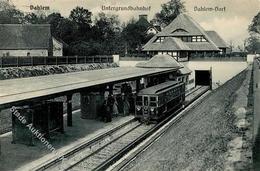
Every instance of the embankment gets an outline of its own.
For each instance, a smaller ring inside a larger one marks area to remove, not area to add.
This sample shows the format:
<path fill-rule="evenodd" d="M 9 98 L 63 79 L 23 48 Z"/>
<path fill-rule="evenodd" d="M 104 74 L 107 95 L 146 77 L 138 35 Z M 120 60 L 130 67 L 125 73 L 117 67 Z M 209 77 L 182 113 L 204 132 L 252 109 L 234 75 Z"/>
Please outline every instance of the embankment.
<path fill-rule="evenodd" d="M 250 170 L 252 165 L 252 103 L 248 103 L 249 96 L 253 96 L 249 89 L 251 78 L 251 68 L 249 68 L 237 75 L 207 96 L 198 106 L 190 110 L 182 119 L 169 129 L 167 133 L 165 134 L 141 155 L 136 158 L 125 170 L 144 170 L 148 171 L 159 170 L 246 170 Z"/>

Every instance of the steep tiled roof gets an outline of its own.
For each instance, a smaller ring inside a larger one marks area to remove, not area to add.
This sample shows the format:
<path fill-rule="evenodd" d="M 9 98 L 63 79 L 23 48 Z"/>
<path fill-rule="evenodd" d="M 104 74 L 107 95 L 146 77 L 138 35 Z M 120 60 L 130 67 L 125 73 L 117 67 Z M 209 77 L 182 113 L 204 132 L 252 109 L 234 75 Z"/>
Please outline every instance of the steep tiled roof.
<path fill-rule="evenodd" d="M 211 46 L 213 45 L 209 42 L 185 42 L 185 43 L 191 50 L 198 51 L 219 51 L 219 49 L 214 46 Z"/>
<path fill-rule="evenodd" d="M 161 43 L 152 43 L 156 40 L 154 39 L 155 38 L 151 39 L 151 43 L 145 45 L 143 50 L 146 51 L 154 51 L 152 50 L 156 51 L 161 50 L 161 51 L 174 50 L 182 51 L 183 50 L 188 51 L 186 50 L 191 50 L 185 43 L 181 41 L 182 40 L 178 38 L 168 37 Z"/>
<path fill-rule="evenodd" d="M 175 50 L 206 50 L 219 51 L 218 47 L 211 38 L 199 24 L 186 14 L 180 14 L 166 27 L 163 30 L 157 34 L 149 41 L 147 43 L 143 48 L 144 51 L 159 50 L 165 50 L 164 46 L 158 44 L 153 42 L 159 37 L 170 37 L 189 36 L 204 36 L 207 41 L 208 42 L 185 42 L 181 41 L 181 39 L 178 44 L 182 44 L 183 49 L 174 49 Z M 160 44 L 164 44 L 164 41 L 168 41 L 168 39 L 167 38 Z M 168 45 L 169 41 L 165 44 Z M 168 50 L 172 50 L 172 49 L 168 49 Z"/>
<path fill-rule="evenodd" d="M 18 24 L 0 24 L 0 49 L 15 49 L 13 50 L 20 49 L 48 49 L 50 45 L 51 36 L 50 25 L 46 24 L 32 24 L 28 25 Z"/>
<path fill-rule="evenodd" d="M 207 34 L 211 39 L 218 47 L 227 48 L 228 46 L 226 42 L 221 38 L 217 32 L 213 31 L 206 31 Z"/>

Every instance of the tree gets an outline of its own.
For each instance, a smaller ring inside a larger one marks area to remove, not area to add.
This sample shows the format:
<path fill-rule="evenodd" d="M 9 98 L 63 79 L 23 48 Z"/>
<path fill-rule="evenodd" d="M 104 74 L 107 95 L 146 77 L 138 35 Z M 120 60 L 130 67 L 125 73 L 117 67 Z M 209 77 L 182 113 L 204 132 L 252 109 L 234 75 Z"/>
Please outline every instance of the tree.
<path fill-rule="evenodd" d="M 77 7 L 71 11 L 69 18 L 80 26 L 82 26 L 86 25 L 90 26 L 90 25 L 92 22 L 91 18 L 92 14 L 91 12 L 86 9 L 85 9 L 82 7 Z"/>
<path fill-rule="evenodd" d="M 8 2 L 6 1 L 0 0 L 0 11 L 2 11 L 10 9 L 14 9 L 15 7 Z"/>
<path fill-rule="evenodd" d="M 247 44 L 245 48 L 249 53 L 254 53 L 252 54 L 256 53 L 260 53 L 260 41 L 259 37 L 255 36 L 256 35 L 251 35 L 247 40 Z"/>
<path fill-rule="evenodd" d="M 53 13 L 49 15 L 48 15 L 46 19 L 47 20 L 47 24 L 48 22 L 51 26 L 51 31 L 53 35 L 58 37 L 60 38 L 62 38 L 58 36 L 58 27 L 63 18 L 60 13 Z"/>
<path fill-rule="evenodd" d="M 120 40 L 120 36 L 122 28 L 121 28 L 119 19 L 117 15 L 107 15 L 104 13 L 99 13 L 94 22 L 95 24 L 92 28 L 93 35 L 93 39 L 99 42 L 102 48 L 102 51 L 98 54 L 108 54 L 119 53 L 118 50 L 119 45 L 120 47 L 120 42 L 123 42 Z"/>
<path fill-rule="evenodd" d="M 0 1 L 0 23 L 3 24 L 19 24 L 24 22 L 24 14 L 20 11 L 16 9 L 15 8 L 15 7 L 7 2 L 3 1 Z"/>
<path fill-rule="evenodd" d="M 120 32 L 120 23 L 119 19 L 117 15 L 112 15 L 108 16 L 104 13 L 99 13 L 95 20 L 95 25 L 96 27 L 99 31 L 101 35 L 103 40 L 110 39 L 114 37 L 117 32 Z"/>
<path fill-rule="evenodd" d="M 46 21 L 46 16 L 42 15 L 38 15 L 34 13 L 31 13 L 27 14 L 24 18 L 26 23 L 35 24 L 44 24 L 48 21 Z"/>
<path fill-rule="evenodd" d="M 161 5 L 162 9 L 159 13 L 156 13 L 155 18 L 156 21 L 163 26 L 165 26 L 169 24 L 181 13 L 186 12 L 185 5 L 184 5 L 185 3 L 181 0 L 170 0 L 170 1 L 166 3 Z"/>
<path fill-rule="evenodd" d="M 77 36 L 76 38 L 75 34 L 77 30 L 76 24 L 72 21 L 66 18 L 62 18 L 59 23 L 56 29 L 56 35 L 64 41 L 69 44 L 77 40 Z"/>
<path fill-rule="evenodd" d="M 92 34 L 91 33 L 91 25 L 92 21 L 91 19 L 92 13 L 86 9 L 85 9 L 82 7 L 77 7 L 71 11 L 69 18 L 72 22 L 76 24 L 77 28 L 77 30 L 74 35 L 74 36 L 80 40 L 84 41 L 85 40 L 91 39 Z"/>
<path fill-rule="evenodd" d="M 250 31 L 248 32 L 252 32 L 260 34 L 260 12 L 258 12 L 258 14 L 253 18 L 252 22 L 249 26 L 248 30 Z"/>
<path fill-rule="evenodd" d="M 230 50 L 230 52 L 232 52 L 235 46 L 232 39 L 231 41 L 230 39 L 229 44 L 229 46 L 228 46 Z"/>
<path fill-rule="evenodd" d="M 257 12 L 259 13 L 255 16 L 254 17 L 251 24 L 249 25 L 248 30 L 250 34 L 250 36 L 247 40 L 247 43 L 245 49 L 250 53 L 260 53 L 260 12 Z"/>
<path fill-rule="evenodd" d="M 95 55 L 99 54 L 100 51 L 102 51 L 102 48 L 99 43 L 98 43 L 94 41 L 87 41 L 89 42 L 83 41 L 75 41 L 70 44 L 71 50 L 70 48 L 71 54 L 75 55 L 86 56 Z"/>
<path fill-rule="evenodd" d="M 143 44 L 146 43 L 147 39 L 147 36 L 145 32 L 147 28 L 144 25 L 140 24 L 134 20 L 131 20 L 123 30 L 122 33 L 122 35 L 126 43 L 125 43 L 127 47 L 127 51 L 131 53 L 135 53 L 136 51 L 136 50 L 140 52 Z"/>

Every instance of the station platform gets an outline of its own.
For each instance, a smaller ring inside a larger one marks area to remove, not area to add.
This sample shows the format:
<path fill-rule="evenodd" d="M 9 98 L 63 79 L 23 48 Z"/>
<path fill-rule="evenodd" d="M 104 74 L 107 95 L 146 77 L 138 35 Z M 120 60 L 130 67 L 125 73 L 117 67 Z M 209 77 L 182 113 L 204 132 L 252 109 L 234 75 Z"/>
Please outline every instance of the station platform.
<path fill-rule="evenodd" d="M 111 123 L 106 123 L 96 120 L 89 120 L 80 118 L 80 111 L 73 112 L 73 121 L 75 124 L 71 127 L 67 127 L 64 123 L 65 129 L 65 134 L 57 133 L 52 133 L 49 142 L 56 150 L 59 154 L 63 154 L 73 147 L 78 145 L 86 141 L 93 139 L 97 136 L 126 122 L 132 119 L 135 116 L 125 116 L 123 117 L 119 116 L 113 119 Z M 45 162 L 57 157 L 54 153 L 52 153 L 44 144 L 39 141 L 35 141 L 35 146 L 30 146 L 19 144 L 11 144 L 12 136 L 11 132 L 6 134 L 0 135 L 1 143 L 0 170 L 5 171 L 22 170 L 27 171 Z M 65 116 L 64 122 L 65 124 L 67 120 Z"/>

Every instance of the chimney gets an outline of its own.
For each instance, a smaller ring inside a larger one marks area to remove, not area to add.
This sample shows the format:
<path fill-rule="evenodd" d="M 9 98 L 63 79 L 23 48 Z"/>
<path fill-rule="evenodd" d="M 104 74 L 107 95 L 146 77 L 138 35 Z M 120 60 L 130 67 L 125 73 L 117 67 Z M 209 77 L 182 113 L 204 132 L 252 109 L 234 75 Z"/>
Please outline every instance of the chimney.
<path fill-rule="evenodd" d="M 148 21 L 148 15 L 146 14 L 141 14 L 143 15 L 139 15 L 139 20 L 142 18 Z"/>

